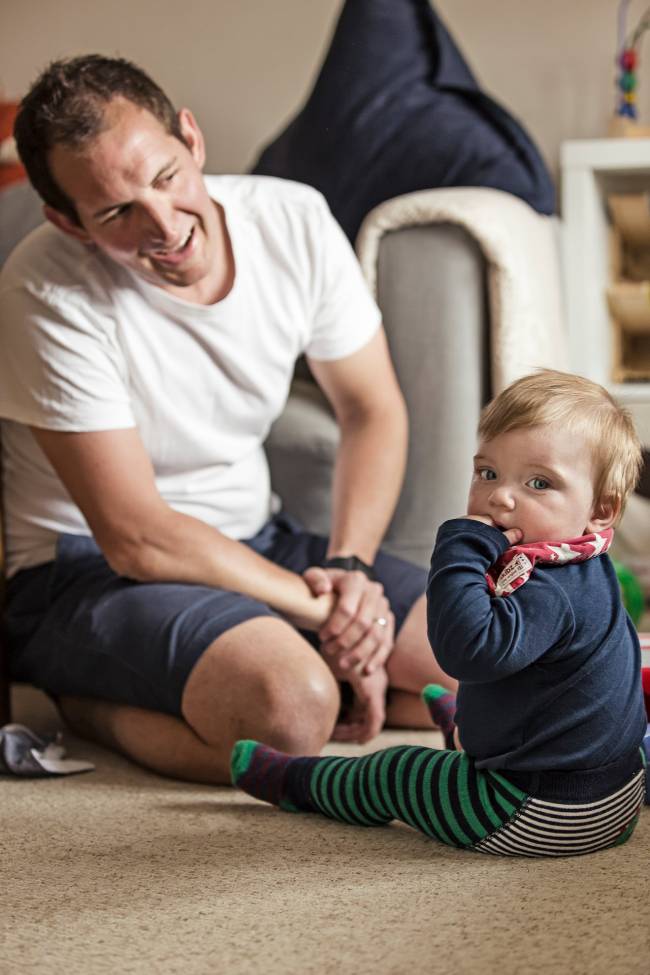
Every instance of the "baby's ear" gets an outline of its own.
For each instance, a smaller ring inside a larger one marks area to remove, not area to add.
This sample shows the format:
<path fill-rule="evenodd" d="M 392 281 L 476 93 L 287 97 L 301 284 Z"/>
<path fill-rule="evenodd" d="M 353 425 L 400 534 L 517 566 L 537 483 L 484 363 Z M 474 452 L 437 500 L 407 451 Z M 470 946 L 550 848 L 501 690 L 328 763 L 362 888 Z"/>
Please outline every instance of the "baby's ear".
<path fill-rule="evenodd" d="M 611 527 L 617 522 L 621 512 L 621 499 L 617 496 L 613 497 L 609 496 L 601 499 L 595 502 L 590 519 L 586 527 L 588 532 L 599 532 Z"/>

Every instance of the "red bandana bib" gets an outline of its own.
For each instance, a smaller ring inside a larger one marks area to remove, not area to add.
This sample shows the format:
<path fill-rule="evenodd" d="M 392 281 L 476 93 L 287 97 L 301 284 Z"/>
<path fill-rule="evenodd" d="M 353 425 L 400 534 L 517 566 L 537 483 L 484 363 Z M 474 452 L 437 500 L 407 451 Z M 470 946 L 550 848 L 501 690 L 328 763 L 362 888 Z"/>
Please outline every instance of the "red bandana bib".
<path fill-rule="evenodd" d="M 580 562 L 604 553 L 610 547 L 614 534 L 613 529 L 609 528 L 599 533 L 585 535 L 569 540 L 557 542 L 544 542 L 540 541 L 515 545 L 504 552 L 486 574 L 489 591 L 495 596 L 508 596 L 528 580 L 536 562 L 562 564 L 570 562 Z"/>

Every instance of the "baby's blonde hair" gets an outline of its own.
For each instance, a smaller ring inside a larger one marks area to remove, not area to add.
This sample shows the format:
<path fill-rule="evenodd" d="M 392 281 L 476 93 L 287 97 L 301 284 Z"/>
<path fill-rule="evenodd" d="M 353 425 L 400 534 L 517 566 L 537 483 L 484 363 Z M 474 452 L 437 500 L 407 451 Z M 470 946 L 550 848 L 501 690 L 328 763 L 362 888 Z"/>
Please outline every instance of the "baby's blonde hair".
<path fill-rule="evenodd" d="M 599 501 L 608 500 L 619 503 L 621 512 L 628 496 L 637 483 L 642 464 L 641 447 L 630 412 L 618 404 L 604 387 L 583 377 L 553 370 L 542 370 L 517 380 L 495 397 L 481 412 L 478 429 L 479 438 L 486 441 L 510 430 L 546 425 L 557 425 L 584 437 L 591 449 L 595 465 L 594 498 Z"/>

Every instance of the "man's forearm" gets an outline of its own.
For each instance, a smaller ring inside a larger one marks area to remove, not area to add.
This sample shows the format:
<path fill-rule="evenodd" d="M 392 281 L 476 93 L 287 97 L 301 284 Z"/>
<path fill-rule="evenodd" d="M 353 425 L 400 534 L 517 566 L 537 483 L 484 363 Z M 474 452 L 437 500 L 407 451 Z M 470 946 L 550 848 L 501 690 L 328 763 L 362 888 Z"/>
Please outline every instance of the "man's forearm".
<path fill-rule="evenodd" d="M 273 564 L 240 542 L 231 540 L 204 522 L 176 511 L 167 504 L 158 491 L 153 467 L 135 428 L 79 433 L 68 433 L 32 428 L 33 435 L 83 515 L 110 565 L 118 574 L 141 581 L 177 581 L 223 588 L 248 595 L 268 604 L 299 626 L 317 630 L 328 617 L 334 601 L 331 595 L 314 597 L 305 581 L 298 575 Z"/>
<path fill-rule="evenodd" d="M 179 513 L 164 505 L 149 521 L 134 528 L 103 547 L 112 567 L 122 575 L 141 581 L 172 581 L 206 585 L 242 593 L 264 602 L 285 616 L 295 625 L 309 629 L 317 629 L 328 618 L 333 602 L 332 596 L 314 597 L 302 577 L 270 562 L 243 543 L 230 539 L 215 529 L 195 518 Z"/>
<path fill-rule="evenodd" d="M 355 554 L 371 564 L 382 540 L 398 499 L 403 481 L 407 453 L 408 431 L 407 415 L 403 402 L 400 398 L 390 410 L 350 418 L 341 425 L 342 433 L 334 471 L 332 523 L 328 556 Z"/>

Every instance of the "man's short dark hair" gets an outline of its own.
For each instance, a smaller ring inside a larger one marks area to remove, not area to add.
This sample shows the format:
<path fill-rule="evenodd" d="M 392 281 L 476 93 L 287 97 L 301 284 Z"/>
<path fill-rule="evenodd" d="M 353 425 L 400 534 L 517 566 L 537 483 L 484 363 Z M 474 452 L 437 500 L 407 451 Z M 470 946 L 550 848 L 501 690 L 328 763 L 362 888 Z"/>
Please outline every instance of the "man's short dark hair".
<path fill-rule="evenodd" d="M 52 62 L 41 74 L 22 101 L 17 116 L 14 130 L 18 152 L 33 186 L 46 204 L 79 223 L 74 203 L 58 186 L 51 173 L 47 156 L 55 145 L 78 148 L 91 141 L 105 128 L 105 108 L 115 97 L 121 97 L 150 112 L 163 126 L 167 132 L 183 142 L 176 110 L 162 89 L 140 68 L 128 60 L 92 54 Z"/>

